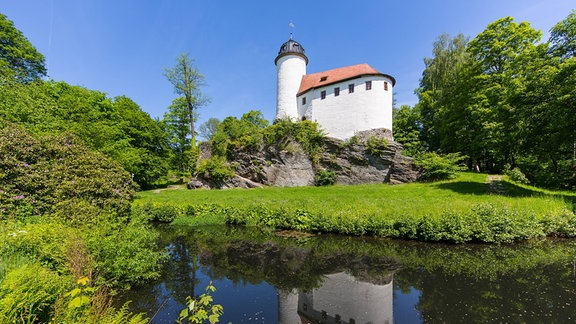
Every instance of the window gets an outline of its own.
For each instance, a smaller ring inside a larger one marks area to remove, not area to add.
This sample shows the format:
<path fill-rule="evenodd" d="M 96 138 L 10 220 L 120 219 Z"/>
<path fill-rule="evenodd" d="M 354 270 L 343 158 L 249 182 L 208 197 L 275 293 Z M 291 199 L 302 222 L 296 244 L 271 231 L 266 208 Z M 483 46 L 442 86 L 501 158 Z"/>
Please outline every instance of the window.
<path fill-rule="evenodd" d="M 322 91 L 321 92 L 321 99 L 325 99 L 326 97 L 326 91 L 324 90 Z"/>
<path fill-rule="evenodd" d="M 367 81 L 365 82 L 366 90 L 371 90 L 372 88 L 372 81 Z"/>
<path fill-rule="evenodd" d="M 302 97 L 302 105 L 306 105 L 306 97 Z"/>
<path fill-rule="evenodd" d="M 384 82 L 384 90 L 387 91 L 388 91 L 388 82 Z"/>
<path fill-rule="evenodd" d="M 349 84 L 348 87 L 349 93 L 354 93 L 354 84 Z"/>
<path fill-rule="evenodd" d="M 335 87 L 337 88 L 334 88 L 334 94 L 335 96 L 339 96 L 340 91 L 339 87 Z"/>
<path fill-rule="evenodd" d="M 320 78 L 320 82 L 323 82 L 327 80 L 327 76 L 323 76 Z"/>

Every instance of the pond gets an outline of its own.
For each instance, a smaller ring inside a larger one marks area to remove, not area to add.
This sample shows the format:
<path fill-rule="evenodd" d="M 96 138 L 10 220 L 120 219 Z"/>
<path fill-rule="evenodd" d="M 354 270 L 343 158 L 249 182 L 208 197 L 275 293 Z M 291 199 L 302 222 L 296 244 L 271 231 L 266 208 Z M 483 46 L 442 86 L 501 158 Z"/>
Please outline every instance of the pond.
<path fill-rule="evenodd" d="M 153 323 L 174 323 L 185 303 L 186 296 L 202 294 L 210 281 L 215 285 L 214 301 L 225 309 L 220 323 L 380 323 L 539 322 L 574 322 L 576 318 L 576 241 L 551 240 L 511 245 L 446 245 L 371 238 L 324 235 L 306 236 L 262 231 L 256 228 L 220 227 L 160 227 L 161 243 L 169 251 L 170 257 L 159 280 L 132 290 L 120 296 L 119 303 L 131 299 L 130 310 L 147 313 Z"/>

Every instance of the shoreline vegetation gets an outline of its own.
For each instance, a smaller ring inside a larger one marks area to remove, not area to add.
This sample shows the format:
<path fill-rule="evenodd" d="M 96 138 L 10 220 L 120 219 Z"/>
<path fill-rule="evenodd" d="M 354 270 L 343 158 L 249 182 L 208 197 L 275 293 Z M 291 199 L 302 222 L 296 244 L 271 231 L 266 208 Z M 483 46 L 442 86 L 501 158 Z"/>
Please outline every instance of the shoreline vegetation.
<path fill-rule="evenodd" d="M 504 186 L 505 192 L 491 192 L 487 174 L 469 173 L 460 173 L 456 179 L 427 183 L 416 183 L 392 186 L 385 184 L 346 186 L 279 188 L 211 190 L 165 190 L 145 191 L 138 193 L 132 207 L 133 217 L 181 225 L 238 225 L 263 227 L 272 230 L 293 230 L 309 233 L 331 233 L 358 236 L 371 236 L 434 242 L 464 243 L 469 242 L 492 243 L 509 243 L 549 237 L 576 237 L 576 216 L 573 211 L 576 193 L 549 191 L 515 183 L 504 177 L 499 185 Z"/>

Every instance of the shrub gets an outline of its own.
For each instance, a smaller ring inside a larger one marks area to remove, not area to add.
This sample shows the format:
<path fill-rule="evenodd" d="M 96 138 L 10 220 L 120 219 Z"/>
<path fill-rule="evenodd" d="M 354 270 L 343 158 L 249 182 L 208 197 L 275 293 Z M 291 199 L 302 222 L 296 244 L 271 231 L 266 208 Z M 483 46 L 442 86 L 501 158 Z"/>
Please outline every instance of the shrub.
<path fill-rule="evenodd" d="M 373 156 L 381 156 L 385 151 L 388 145 L 388 140 L 384 138 L 380 138 L 375 136 L 370 136 L 367 140 L 366 144 L 368 153 Z"/>
<path fill-rule="evenodd" d="M 231 169 L 227 163 L 225 157 L 214 156 L 210 158 L 202 160 L 198 163 L 196 170 L 196 175 L 201 176 L 206 179 L 210 179 L 217 182 L 221 182 L 234 177 L 235 173 Z"/>
<path fill-rule="evenodd" d="M 0 286 L 0 322 L 5 323 L 29 323 L 36 322 L 49 323 L 54 309 L 54 305 L 62 293 L 67 290 L 71 278 L 64 276 L 60 276 L 56 272 L 48 270 L 36 263 L 32 263 L 9 272 Z"/>
<path fill-rule="evenodd" d="M 421 155 L 415 159 L 414 163 L 419 168 L 421 173 L 420 180 L 425 181 L 433 181 L 450 179 L 455 178 L 458 172 L 465 170 L 465 167 L 460 164 L 466 158 L 458 153 L 453 153 L 444 155 L 440 155 L 434 152 L 430 152 Z"/>
<path fill-rule="evenodd" d="M 35 137 L 19 126 L 10 125 L 0 130 L 0 189 L 0 218 L 26 218 L 49 213 L 60 202 L 72 199 L 85 201 L 95 207 L 110 209 L 123 213 L 128 212 L 134 192 L 131 177 L 120 165 L 102 154 L 89 150 L 73 136 L 67 135 Z"/>
<path fill-rule="evenodd" d="M 508 176 L 512 181 L 523 184 L 529 184 L 530 182 L 518 167 L 511 169 L 509 164 L 506 164 L 504 168 L 504 175 Z"/>
<path fill-rule="evenodd" d="M 334 185 L 336 181 L 337 177 L 337 176 L 336 172 L 327 170 L 321 170 L 317 172 L 315 179 L 316 186 L 323 186 Z"/>

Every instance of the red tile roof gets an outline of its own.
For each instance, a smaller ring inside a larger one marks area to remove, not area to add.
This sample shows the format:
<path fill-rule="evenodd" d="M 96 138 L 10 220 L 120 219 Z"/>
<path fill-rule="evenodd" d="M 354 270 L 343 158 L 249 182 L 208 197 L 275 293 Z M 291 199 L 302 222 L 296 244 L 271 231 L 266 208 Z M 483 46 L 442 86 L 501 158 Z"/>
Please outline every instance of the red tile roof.
<path fill-rule="evenodd" d="M 306 75 L 303 76 L 301 82 L 297 95 L 298 96 L 312 89 L 343 81 L 367 75 L 379 75 L 391 78 L 393 85 L 395 84 L 395 79 L 388 75 L 382 74 L 367 64 L 359 64 L 356 65 L 340 68 L 330 70 Z"/>

